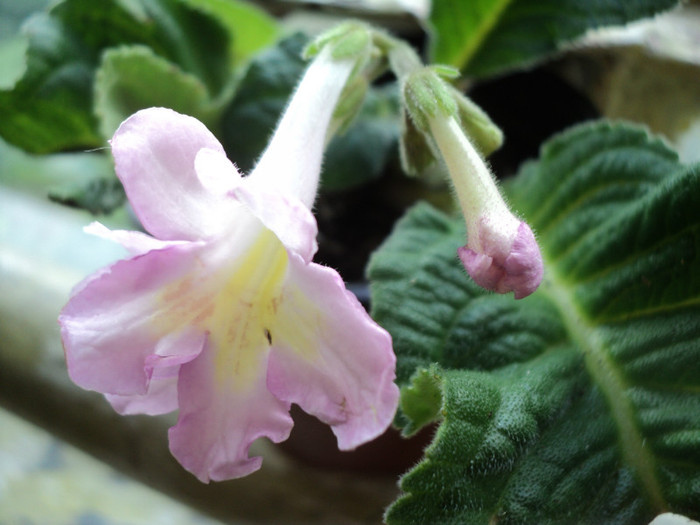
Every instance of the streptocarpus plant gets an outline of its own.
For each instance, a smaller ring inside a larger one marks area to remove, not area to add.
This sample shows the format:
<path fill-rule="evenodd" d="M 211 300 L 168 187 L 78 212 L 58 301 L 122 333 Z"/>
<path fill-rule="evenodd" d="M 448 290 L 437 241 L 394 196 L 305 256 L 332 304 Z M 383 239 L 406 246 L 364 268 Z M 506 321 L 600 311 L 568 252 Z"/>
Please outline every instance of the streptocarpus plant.
<path fill-rule="evenodd" d="M 447 164 L 465 218 L 452 218 L 422 204 L 411 210 L 375 256 L 370 267 L 375 317 L 393 336 L 402 396 L 397 422 L 408 435 L 431 422 L 440 426 L 421 463 L 401 480 L 404 493 L 386 514 L 389 523 L 644 523 L 660 512 L 670 510 L 700 516 L 700 429 L 699 364 L 700 190 L 696 168 L 682 166 L 670 150 L 642 130 L 623 125 L 593 124 L 556 137 L 544 148 L 540 162 L 526 165 L 516 179 L 505 185 L 506 196 L 522 219 L 508 210 L 480 156 L 498 145 L 501 136 L 479 109 L 437 77 L 451 73 L 445 68 L 408 64 L 395 53 L 402 45 L 380 33 L 370 36 L 350 32 L 343 45 L 352 50 L 367 44 L 372 51 L 359 62 L 370 80 L 386 59 L 402 81 L 405 111 L 402 150 L 408 170 L 419 171 L 423 163 L 437 161 Z M 249 179 L 240 181 L 207 135 L 206 148 L 189 159 L 208 194 L 203 207 L 217 209 L 219 196 L 232 197 L 261 223 L 269 237 L 250 241 L 245 276 L 259 277 L 253 262 L 286 260 L 283 272 L 313 267 L 310 208 L 316 191 L 295 174 L 277 180 L 283 196 L 256 186 L 256 172 L 284 172 L 272 146 Z M 296 362 L 274 349 L 279 332 L 264 311 L 253 334 L 260 345 L 273 347 L 256 356 L 266 364 L 264 387 L 256 391 L 278 408 L 295 400 L 337 428 L 345 422 L 316 393 L 334 391 L 328 375 L 309 378 L 310 389 L 295 389 L 288 377 L 299 371 Z M 181 342 L 202 344 L 202 334 L 180 333 L 172 340 L 163 337 L 164 350 L 141 355 L 136 369 L 154 385 L 138 384 L 152 402 L 160 392 L 172 396 L 174 373 L 185 398 L 196 390 L 208 353 L 169 351 Z M 174 453 L 203 480 L 245 474 L 259 465 L 238 454 L 235 464 L 222 462 L 205 448 L 197 450 L 174 429 L 170 435 Z M 356 444 L 375 435 L 387 425 L 396 392 L 385 381 L 392 366 L 385 334 L 346 300 L 347 309 L 384 355 L 381 374 L 371 366 L 365 379 L 386 396 L 381 423 L 350 443 Z M 230 297 L 284 298 L 287 282 L 272 264 L 271 288 L 234 286 Z M 198 250 L 203 238 L 176 239 L 167 233 L 158 245 L 146 244 L 148 252 Z M 248 337 L 248 324 L 214 316 L 214 326 L 234 339 Z M 145 400 L 118 386 L 109 399 L 127 412 Z M 289 426 L 284 410 L 269 411 L 280 425 L 268 433 L 274 440 L 285 436 Z M 283 315 L 282 333 L 306 349 L 309 337 L 296 335 Z M 306 153 L 305 144 L 276 142 L 289 154 Z M 115 153 L 130 127 L 145 116 L 141 113 L 116 134 Z M 108 236 L 129 238 L 138 250 L 143 237 L 92 229 Z M 304 113 L 280 134 L 311 124 Z M 181 430 L 196 417 L 180 404 Z M 488 293 L 466 277 L 464 267 L 478 284 L 497 292 L 515 292 L 515 297 Z M 345 92 L 350 107 L 365 78 Z M 69 327 L 76 298 L 61 320 Z M 229 173 L 235 185 L 207 175 Z M 538 250 L 525 219 L 537 233 L 543 252 Z M 181 197 L 197 197 L 198 188 L 184 188 Z M 343 396 L 332 396 L 336 407 L 346 408 Z M 206 259 L 223 268 L 222 258 Z M 140 217 L 148 229 L 148 213 Z M 187 298 L 198 305 L 200 295 Z"/>

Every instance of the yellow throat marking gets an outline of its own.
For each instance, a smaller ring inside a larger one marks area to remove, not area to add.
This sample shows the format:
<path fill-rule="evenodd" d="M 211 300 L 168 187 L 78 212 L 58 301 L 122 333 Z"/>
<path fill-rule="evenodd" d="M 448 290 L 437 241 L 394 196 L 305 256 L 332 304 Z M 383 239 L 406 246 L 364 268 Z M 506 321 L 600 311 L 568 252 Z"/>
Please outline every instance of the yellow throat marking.
<path fill-rule="evenodd" d="M 169 285 L 160 295 L 160 302 L 167 314 L 156 319 L 157 331 L 161 334 L 172 332 L 191 324 L 209 334 L 209 345 L 214 354 L 214 376 L 217 387 L 240 389 L 247 389 L 259 376 L 260 361 L 267 355 L 264 351 L 274 340 L 275 334 L 273 328 L 287 271 L 288 256 L 284 247 L 273 233 L 265 228 L 239 258 L 221 268 L 210 269 L 203 265 L 199 270 Z"/>

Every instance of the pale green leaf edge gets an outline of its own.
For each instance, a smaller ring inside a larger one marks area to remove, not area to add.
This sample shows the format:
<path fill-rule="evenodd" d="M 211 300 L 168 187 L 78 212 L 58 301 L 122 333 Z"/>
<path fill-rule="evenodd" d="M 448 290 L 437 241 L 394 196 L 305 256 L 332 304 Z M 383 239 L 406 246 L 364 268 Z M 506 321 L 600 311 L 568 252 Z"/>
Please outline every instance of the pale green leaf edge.
<path fill-rule="evenodd" d="M 123 120 L 140 109 L 155 106 L 163 106 L 197 118 L 209 126 L 212 122 L 213 112 L 206 87 L 197 77 L 180 69 L 177 65 L 154 53 L 149 47 L 141 45 L 133 45 L 111 48 L 104 52 L 96 73 L 94 85 L 94 113 L 98 120 L 98 129 L 105 140 L 110 138 Z"/>

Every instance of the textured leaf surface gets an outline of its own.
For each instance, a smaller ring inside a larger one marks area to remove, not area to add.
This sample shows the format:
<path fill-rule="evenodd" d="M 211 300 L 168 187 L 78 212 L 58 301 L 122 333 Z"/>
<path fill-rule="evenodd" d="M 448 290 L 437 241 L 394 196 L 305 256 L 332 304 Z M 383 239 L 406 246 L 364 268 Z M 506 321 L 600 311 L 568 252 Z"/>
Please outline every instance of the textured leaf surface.
<path fill-rule="evenodd" d="M 597 0 L 585 2 L 573 0 L 437 0 L 433 2 L 430 21 L 433 30 L 431 52 L 433 61 L 457 66 L 469 74 L 479 76 L 491 75 L 513 67 L 523 66 L 559 49 L 561 45 L 582 34 L 588 29 L 611 25 L 622 25 L 631 21 L 653 15 L 676 5 L 678 0 L 638 0 L 634 2 L 623 0 Z"/>
<path fill-rule="evenodd" d="M 33 17 L 27 27 L 29 42 L 25 74 L 12 89 L 0 91 L 0 136 L 30 152 L 41 153 L 103 145 L 93 113 L 93 82 L 101 51 L 126 44 L 141 44 L 182 70 L 199 78 L 213 96 L 226 87 L 231 73 L 230 65 L 231 37 L 223 26 L 213 18 L 176 0 L 139 0 L 127 2 L 116 0 L 64 0 L 47 12 Z"/>
<path fill-rule="evenodd" d="M 639 129 L 597 123 L 577 128 L 547 143 L 539 161 L 526 166 L 507 188 L 511 203 L 528 220 L 538 234 L 547 270 L 540 290 L 522 301 L 484 292 L 468 280 L 454 250 L 466 241 L 461 219 L 450 218 L 426 205 L 419 205 L 406 216 L 370 264 L 375 318 L 392 333 L 399 361 L 398 376 L 403 387 L 401 423 L 409 433 L 432 418 L 442 422 L 423 462 L 402 479 L 403 496 L 388 510 L 388 523 L 647 523 L 665 508 L 696 518 L 700 515 L 700 173 L 696 167 L 680 166 L 674 153 Z M 442 393 L 441 408 L 425 400 L 434 398 L 437 384 Z"/>

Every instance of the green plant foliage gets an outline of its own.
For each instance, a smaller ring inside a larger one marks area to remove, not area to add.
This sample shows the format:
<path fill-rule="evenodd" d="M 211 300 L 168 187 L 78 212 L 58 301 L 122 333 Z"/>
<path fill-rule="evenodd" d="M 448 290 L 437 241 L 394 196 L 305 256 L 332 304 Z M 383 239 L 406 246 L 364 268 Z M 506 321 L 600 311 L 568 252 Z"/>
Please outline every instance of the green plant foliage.
<path fill-rule="evenodd" d="M 659 13 L 678 4 L 678 0 L 638 0 L 634 2 L 623 0 L 596 0 L 585 2 L 573 0 L 435 0 L 433 5 L 429 20 L 431 27 L 431 61 L 454 65 L 469 75 L 487 76 L 529 64 L 559 49 L 565 43 L 583 34 L 586 30 L 603 26 L 620 25 Z"/>
<path fill-rule="evenodd" d="M 122 206 L 126 200 L 125 192 L 119 180 L 114 177 L 103 177 L 90 180 L 74 186 L 62 186 L 58 189 L 49 193 L 49 198 L 54 201 L 68 206 L 86 210 L 94 215 L 107 214 Z"/>
<path fill-rule="evenodd" d="M 246 61 L 258 51 L 274 43 L 278 35 L 278 26 L 274 19 L 258 8 L 253 5 L 243 1 L 233 0 L 181 0 L 193 8 L 210 15 L 227 28 L 229 34 L 233 36 L 233 52 L 231 56 L 233 66 Z"/>
<path fill-rule="evenodd" d="M 243 172 L 249 171 L 265 147 L 292 93 L 308 64 L 301 56 L 308 39 L 300 33 L 284 39 L 252 60 L 246 74 L 239 83 L 235 97 L 225 112 L 222 121 L 223 143 L 229 156 Z M 394 85 L 382 88 L 369 88 L 366 98 L 357 116 L 341 134 L 335 136 L 327 148 L 322 177 L 322 188 L 334 191 L 356 186 L 380 176 L 396 148 L 398 133 L 397 115 L 399 111 L 397 90 Z"/>
<path fill-rule="evenodd" d="M 439 419 L 442 406 L 442 400 L 443 374 L 436 365 L 432 365 L 427 369 L 419 369 L 411 380 L 411 384 L 405 386 L 401 392 L 401 410 L 406 416 L 407 423 L 403 429 L 404 435 L 409 436 L 428 424 Z"/>
<path fill-rule="evenodd" d="M 147 46 L 124 46 L 107 50 L 104 54 L 95 81 L 95 113 L 99 120 L 99 129 L 103 137 L 111 137 L 123 120 L 140 109 L 155 106 L 167 107 L 179 112 L 193 116 L 205 123 L 210 124 L 212 109 L 206 88 L 198 78 L 177 68 L 170 62 L 154 54 Z"/>
<path fill-rule="evenodd" d="M 392 157 L 397 154 L 397 143 L 399 131 L 398 119 L 400 110 L 396 86 L 392 84 L 379 88 L 369 88 L 363 104 L 356 117 L 347 130 L 336 136 L 329 145 L 324 162 L 322 190 L 341 190 L 360 185 L 380 177 Z"/>
<path fill-rule="evenodd" d="M 700 169 L 679 164 L 675 153 L 641 129 L 597 122 L 570 130 L 545 144 L 539 162 L 529 163 L 506 188 L 510 201 L 536 230 L 545 261 L 545 278 L 538 292 L 523 300 L 484 292 L 470 281 L 456 257 L 455 249 L 466 242 L 462 219 L 448 217 L 423 203 L 411 210 L 369 264 L 375 318 L 392 333 L 398 358 L 398 380 L 402 388 L 402 424 L 409 433 L 432 420 L 442 422 L 422 462 L 401 480 L 403 494 L 387 513 L 389 524 L 452 523 L 546 523 L 645 524 L 664 509 L 700 518 Z M 439 411 L 434 400 L 436 387 L 442 392 Z"/>
<path fill-rule="evenodd" d="M 144 65 L 144 54 L 132 53 L 133 64 L 127 64 L 128 59 L 122 55 L 118 69 L 125 74 L 125 79 L 109 79 L 109 86 L 119 85 L 121 99 L 128 98 L 131 105 L 153 86 L 149 83 L 156 77 L 162 80 L 165 64 L 179 73 L 171 72 L 170 77 L 178 75 L 180 79 L 173 86 L 178 89 L 191 82 L 180 80 L 186 76 L 194 78 L 206 88 L 208 96 L 213 99 L 230 91 L 234 42 L 240 40 L 238 35 L 231 34 L 232 27 L 229 18 L 221 17 L 223 22 L 209 14 L 222 15 L 225 5 L 214 1 L 156 0 L 107 0 L 96 2 L 89 0 L 63 0 L 48 11 L 34 16 L 27 25 L 29 41 L 25 74 L 12 89 L 0 91 L 0 135 L 9 142 L 35 154 L 102 145 L 105 137 L 101 136 L 93 105 L 93 94 L 95 75 L 103 52 L 126 45 L 142 45 L 161 60 L 152 75 L 145 75 L 138 86 L 133 73 Z M 254 42 L 241 43 L 237 50 L 249 50 L 268 41 L 269 33 L 256 37 Z M 235 11 L 237 3 L 231 2 L 231 10 Z M 185 96 L 187 89 L 174 96 Z M 98 110 L 104 116 L 104 107 Z"/>

